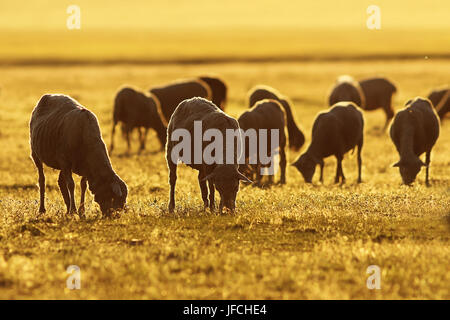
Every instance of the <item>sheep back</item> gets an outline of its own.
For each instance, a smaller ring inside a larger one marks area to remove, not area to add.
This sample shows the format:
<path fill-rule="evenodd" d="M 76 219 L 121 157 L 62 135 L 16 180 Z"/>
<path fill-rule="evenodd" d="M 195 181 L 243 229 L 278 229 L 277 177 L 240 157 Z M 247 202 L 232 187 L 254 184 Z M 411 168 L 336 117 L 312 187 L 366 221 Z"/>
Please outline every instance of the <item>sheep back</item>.
<path fill-rule="evenodd" d="M 364 110 L 373 110 L 379 108 L 390 108 L 393 94 L 397 92 L 397 88 L 392 82 L 385 78 L 370 78 L 359 81 L 360 86 L 363 92 L 365 99 Z"/>
<path fill-rule="evenodd" d="M 390 131 L 390 136 L 400 154 L 400 158 L 409 156 L 412 151 L 417 157 L 426 152 L 431 150 L 438 138 L 440 129 L 439 120 L 430 100 L 419 97 L 416 97 L 406 103 L 406 107 L 398 112 L 395 116 Z"/>
<path fill-rule="evenodd" d="M 450 89 L 448 88 L 444 88 L 442 89 L 437 89 L 432 91 L 428 96 L 428 98 L 436 109 L 437 113 L 441 120 L 445 117 L 446 114 L 450 112 Z"/>
<path fill-rule="evenodd" d="M 203 76 L 198 78 L 204 82 L 210 87 L 212 95 L 211 101 L 217 106 L 221 109 L 224 110 L 225 104 L 227 97 L 227 87 L 224 81 L 221 79 L 217 77 L 207 76 Z"/>
<path fill-rule="evenodd" d="M 249 110 L 244 112 L 238 119 L 239 125 L 241 129 L 246 130 L 251 128 L 256 129 L 280 129 L 280 135 L 285 136 L 284 128 L 286 124 L 285 113 L 282 106 L 277 100 L 269 99 L 265 99 L 260 101 L 259 101 Z"/>
<path fill-rule="evenodd" d="M 161 107 L 161 111 L 164 116 L 166 122 L 169 122 L 170 118 L 177 107 L 183 100 L 189 99 L 195 97 L 200 97 L 208 99 L 211 99 L 211 90 L 207 84 L 200 80 L 189 80 L 170 84 L 166 86 L 151 88 L 150 92 L 156 96 L 159 101 Z"/>
<path fill-rule="evenodd" d="M 355 81 L 352 77 L 348 76 L 342 76 L 338 78 L 336 83 L 332 89 L 328 99 L 329 106 L 332 106 L 339 102 L 345 101 L 349 101 L 355 103 L 358 107 L 364 108 L 365 104 L 365 99 L 364 94 L 358 82 Z"/>
<path fill-rule="evenodd" d="M 174 112 L 169 122 L 167 133 L 168 141 L 167 139 L 166 157 L 168 157 L 174 145 L 178 143 L 178 141 L 172 141 L 171 138 L 173 132 L 177 129 L 185 129 L 189 131 L 191 137 L 192 149 L 193 151 L 194 121 L 202 121 L 202 133 L 209 129 L 218 129 L 222 134 L 225 139 L 226 135 L 226 130 L 231 129 L 236 130 L 240 128 L 237 120 L 229 116 L 210 101 L 199 97 L 189 99 L 185 100 L 180 103 Z M 193 164 L 193 160 L 192 158 L 189 165 L 193 168 L 197 169 L 202 165 L 198 166 Z M 203 142 L 203 148 L 210 143 L 208 142 Z M 235 158 L 237 153 L 236 147 L 235 149 Z M 227 146 L 224 142 L 224 148 Z"/>
<path fill-rule="evenodd" d="M 248 96 L 249 103 L 249 107 L 253 106 L 259 101 L 266 99 L 271 99 L 280 102 L 286 116 L 286 120 L 289 137 L 289 146 L 294 150 L 299 150 L 303 145 L 305 141 L 305 137 L 302 131 L 300 130 L 295 122 L 290 104 L 288 101 L 288 99 L 281 94 L 275 89 L 268 86 L 260 85 L 250 90 Z"/>
<path fill-rule="evenodd" d="M 321 113 L 317 116 L 314 122 L 312 132 L 312 140 L 310 148 L 314 149 L 314 153 L 322 158 L 338 154 L 342 155 L 352 149 L 360 142 L 363 137 L 364 119 L 361 110 L 353 102 L 339 102 L 330 108 L 329 111 Z"/>

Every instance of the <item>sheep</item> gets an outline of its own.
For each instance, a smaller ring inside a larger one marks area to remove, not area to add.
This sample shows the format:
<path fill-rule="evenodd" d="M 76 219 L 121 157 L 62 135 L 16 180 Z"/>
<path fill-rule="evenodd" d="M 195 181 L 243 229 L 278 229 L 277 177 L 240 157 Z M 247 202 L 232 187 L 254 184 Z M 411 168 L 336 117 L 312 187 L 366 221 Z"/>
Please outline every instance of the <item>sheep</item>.
<path fill-rule="evenodd" d="M 397 112 L 390 128 L 390 136 L 400 156 L 400 160 L 392 166 L 398 167 L 404 184 L 409 185 L 414 181 L 422 166 L 426 166 L 426 185 L 429 186 L 429 175 L 430 157 L 431 151 L 439 135 L 440 127 L 439 119 L 434 109 L 430 100 L 421 97 L 417 97 L 406 102 L 405 108 Z M 426 157 L 425 163 L 419 158 L 425 151 Z"/>
<path fill-rule="evenodd" d="M 286 156 L 285 149 L 286 143 L 285 126 L 286 124 L 285 113 L 281 104 L 279 101 L 271 99 L 265 99 L 257 102 L 249 111 L 245 111 L 238 119 L 239 126 L 243 130 L 255 129 L 257 132 L 261 129 L 266 129 L 269 131 L 273 129 L 278 129 L 279 135 L 278 147 L 280 156 L 280 163 L 279 163 L 281 171 L 280 184 L 286 184 Z M 258 157 L 257 163 L 252 170 L 249 165 L 244 165 L 246 176 L 253 178 L 253 170 L 256 174 L 256 181 L 260 186 L 262 178 L 260 170 L 261 164 Z M 267 145 L 267 149 L 270 154 L 276 150 L 271 150 L 271 142 L 268 138 Z M 245 156 L 247 160 L 250 157 L 248 148 L 245 151 Z M 259 154 L 259 146 L 260 142 L 258 139 L 256 153 Z M 272 183 L 273 175 L 270 175 L 269 179 Z M 248 147 L 247 143 L 245 146 Z"/>
<path fill-rule="evenodd" d="M 429 94 L 428 99 L 432 102 L 441 121 L 445 118 L 446 114 L 450 111 L 450 88 L 446 88 L 438 89 L 434 90 Z"/>
<path fill-rule="evenodd" d="M 88 183 L 90 191 L 94 194 L 94 200 L 98 203 L 103 214 L 109 217 L 113 210 L 125 209 L 128 190 L 126 185 L 113 170 L 100 130 L 96 116 L 73 99 L 65 95 L 47 94 L 42 96 L 32 112 L 30 123 L 30 136 L 31 156 L 37 168 L 39 177 L 40 202 L 39 213 L 45 213 L 45 177 L 43 169 L 43 164 L 60 171 L 58 181 L 60 190 L 67 208 L 67 214 L 72 214 L 77 212 L 74 195 L 74 184 L 72 172 L 81 176 L 81 199 L 78 214 L 84 219 L 85 206 L 84 202 L 86 189 Z"/>
<path fill-rule="evenodd" d="M 227 129 L 238 130 L 239 126 L 238 122 L 233 118 L 227 115 L 211 102 L 205 99 L 197 97 L 182 101 L 174 112 L 168 125 L 168 138 L 166 146 L 166 159 L 169 172 L 170 197 L 168 208 L 169 212 L 173 213 L 175 206 L 175 186 L 177 178 L 177 164 L 179 160 L 184 161 L 177 156 L 172 154 L 174 147 L 179 143 L 172 138 L 175 131 L 186 130 L 192 138 L 191 145 L 192 154 L 195 153 L 195 134 L 194 129 L 195 125 L 194 121 L 201 121 L 203 131 L 210 129 L 218 129 L 224 138 Z M 252 182 L 238 171 L 237 154 L 237 148 L 234 148 L 234 161 L 230 164 L 225 162 L 207 164 L 203 159 L 196 164 L 192 159 L 184 160 L 185 164 L 199 171 L 198 178 L 205 209 L 208 207 L 213 211 L 215 210 L 215 202 L 214 197 L 216 187 L 221 197 L 219 209 L 221 214 L 224 206 L 233 212 L 235 208 L 235 202 L 239 187 L 239 181 L 242 180 Z M 200 150 L 203 155 L 206 144 L 203 142 Z M 227 147 L 224 143 L 224 154 L 227 154 Z M 208 200 L 208 190 L 206 181 L 209 186 L 209 203 Z"/>
<path fill-rule="evenodd" d="M 363 109 L 368 111 L 377 109 L 382 108 L 386 115 L 386 121 L 384 126 L 383 131 L 385 131 L 394 115 L 394 111 L 392 107 L 392 99 L 393 95 L 397 92 L 397 88 L 392 82 L 385 78 L 370 78 L 359 81 L 360 86 L 363 92 L 365 99 L 365 104 L 363 107 Z"/>
<path fill-rule="evenodd" d="M 357 183 L 362 183 L 361 174 L 362 161 L 361 154 L 363 143 L 363 137 L 364 121 L 362 112 L 355 103 L 347 101 L 335 103 L 327 112 L 319 113 L 314 122 L 312 132 L 312 140 L 306 152 L 299 157 L 292 165 L 298 169 L 307 183 L 311 183 L 317 163 L 320 165 L 320 182 L 323 182 L 323 169 L 324 165 L 323 158 L 333 155 L 337 158 L 337 169 L 334 183 L 345 182 L 345 177 L 342 168 L 342 160 L 344 156 L 348 151 L 357 147 L 358 178 Z"/>
<path fill-rule="evenodd" d="M 354 103 L 361 108 L 365 108 L 365 97 L 363 92 L 358 82 L 354 80 L 351 76 L 344 75 L 337 78 L 336 82 L 329 95 L 328 103 L 330 107 L 334 105 L 339 102 L 345 101 L 349 101 Z"/>
<path fill-rule="evenodd" d="M 265 99 L 273 99 L 279 101 L 283 107 L 286 115 L 288 135 L 289 141 L 289 147 L 294 150 L 297 151 L 304 145 L 305 139 L 303 132 L 298 128 L 295 122 L 290 104 L 285 96 L 281 95 L 277 90 L 268 86 L 260 85 L 251 89 L 248 94 L 249 98 L 249 106 L 250 108 L 254 106 L 256 102 Z"/>
<path fill-rule="evenodd" d="M 180 81 L 164 86 L 151 88 L 149 91 L 159 100 L 160 104 L 161 111 L 164 117 L 164 121 L 168 123 L 172 114 L 176 108 L 183 100 L 195 97 L 202 97 L 211 100 L 212 94 L 211 89 L 206 83 L 201 80 L 186 80 Z"/>
<path fill-rule="evenodd" d="M 199 79 L 206 83 L 210 88 L 212 93 L 212 97 L 211 101 L 222 110 L 225 110 L 225 105 L 227 97 L 227 87 L 223 80 L 217 77 L 209 76 L 203 76 L 199 77 Z"/>
<path fill-rule="evenodd" d="M 116 125 L 121 121 L 123 134 L 126 139 L 129 152 L 131 147 L 130 142 L 130 134 L 136 127 L 139 133 L 140 147 L 139 152 L 145 149 L 145 143 L 148 130 L 151 128 L 155 130 L 162 149 L 165 147 L 166 141 L 166 127 L 161 119 L 162 116 L 158 106 L 159 102 L 157 98 L 144 93 L 130 87 L 121 88 L 115 97 L 113 113 L 113 122 L 111 138 L 110 153 L 111 154 L 114 148 L 114 138 Z"/>

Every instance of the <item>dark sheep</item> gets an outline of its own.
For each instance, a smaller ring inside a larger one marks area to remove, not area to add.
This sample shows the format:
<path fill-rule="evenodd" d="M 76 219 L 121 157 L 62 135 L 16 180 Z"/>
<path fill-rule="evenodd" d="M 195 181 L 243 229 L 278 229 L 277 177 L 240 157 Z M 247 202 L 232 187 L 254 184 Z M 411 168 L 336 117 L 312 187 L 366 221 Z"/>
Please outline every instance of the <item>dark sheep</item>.
<path fill-rule="evenodd" d="M 260 85 L 255 87 L 249 91 L 249 106 L 250 108 L 254 106 L 256 102 L 265 99 L 271 99 L 279 101 L 283 107 L 286 115 L 288 135 L 289 141 L 289 147 L 294 150 L 297 151 L 302 147 L 305 141 L 305 138 L 303 133 L 297 126 L 294 119 L 291 106 L 286 97 L 282 95 L 275 89 L 268 86 L 264 86 Z"/>
<path fill-rule="evenodd" d="M 186 80 L 169 84 L 165 86 L 157 87 L 150 89 L 150 93 L 154 94 L 160 102 L 161 111 L 164 117 L 164 121 L 168 123 L 172 114 L 176 108 L 183 100 L 188 99 L 195 97 L 202 97 L 211 100 L 212 94 L 210 87 L 204 82 L 200 80 Z"/>
<path fill-rule="evenodd" d="M 443 88 L 445 89 L 440 89 L 434 90 L 429 94 L 428 99 L 432 102 L 441 121 L 445 118 L 446 114 L 450 111 L 450 89 L 448 88 Z"/>
<path fill-rule="evenodd" d="M 194 121 L 202 121 L 202 128 L 203 132 L 209 129 L 218 129 L 225 138 L 227 129 L 231 129 L 235 130 L 239 129 L 239 124 L 235 119 L 227 115 L 211 102 L 205 99 L 196 97 L 184 101 L 177 107 L 170 120 L 168 127 L 168 137 L 166 149 L 166 159 L 169 170 L 170 199 L 168 208 L 169 212 L 173 212 L 175 207 L 175 186 L 177 178 L 177 164 L 179 159 L 172 159 L 172 150 L 178 142 L 172 140 L 172 134 L 175 130 L 182 129 L 188 130 L 191 138 L 191 158 L 187 164 L 192 168 L 199 171 L 198 178 L 199 183 L 205 208 L 209 207 L 213 212 L 215 209 L 215 202 L 214 197 L 216 187 L 221 197 L 220 204 L 220 213 L 224 206 L 234 212 L 235 207 L 235 202 L 239 187 L 239 180 L 250 182 L 247 178 L 238 171 L 237 156 L 237 148 L 234 148 L 234 160 L 233 164 L 207 164 L 202 160 L 200 164 L 195 164 L 192 158 L 194 152 Z M 203 142 L 201 152 L 203 152 L 207 143 Z M 224 143 L 224 155 L 226 155 L 226 143 Z M 208 200 L 208 194 L 207 181 L 209 186 L 209 203 Z"/>
<path fill-rule="evenodd" d="M 365 100 L 365 105 L 362 109 L 369 111 L 374 110 L 379 108 L 383 109 L 386 115 L 386 120 L 384 130 L 388 127 L 390 121 L 394 115 L 394 111 L 392 107 L 392 101 L 393 95 L 397 92 L 397 88 L 392 82 L 385 78 L 370 78 L 359 81 L 360 86 L 364 94 Z"/>
<path fill-rule="evenodd" d="M 347 75 L 343 75 L 338 78 L 329 96 L 328 102 L 330 107 L 339 102 L 348 101 L 355 103 L 358 107 L 365 108 L 365 97 L 363 92 L 358 82 L 351 77 Z"/>
<path fill-rule="evenodd" d="M 129 152 L 131 147 L 130 142 L 130 133 L 135 129 L 139 131 L 140 148 L 139 152 L 145 149 L 145 144 L 148 131 L 151 128 L 155 130 L 163 150 L 166 143 L 166 127 L 161 119 L 162 115 L 160 114 L 157 99 L 144 93 L 129 87 L 124 88 L 120 89 L 115 98 L 113 113 L 113 123 L 111 139 L 110 153 L 112 153 L 114 146 L 114 138 L 116 125 L 120 122 L 122 123 L 122 131 L 127 143 Z"/>
<path fill-rule="evenodd" d="M 414 181 L 422 166 L 426 166 L 426 184 L 429 185 L 429 173 L 430 157 L 431 151 L 439 135 L 440 128 L 439 119 L 429 100 L 421 97 L 417 97 L 406 102 L 406 107 L 398 112 L 395 116 L 390 129 L 390 136 L 400 156 L 400 160 L 392 166 L 398 167 L 404 184 L 409 185 Z M 425 163 L 419 158 L 425 151 L 426 157 Z"/>
<path fill-rule="evenodd" d="M 329 111 L 320 113 L 316 118 L 313 125 L 312 134 L 312 141 L 306 152 L 299 157 L 293 165 L 299 170 L 307 183 L 311 183 L 317 163 L 320 165 L 320 182 L 323 182 L 323 169 L 324 165 L 323 158 L 334 155 L 337 160 L 337 167 L 335 183 L 339 183 L 340 177 L 343 184 L 345 179 L 342 168 L 342 160 L 345 153 L 357 147 L 358 177 L 358 183 L 362 182 L 361 175 L 361 168 L 362 164 L 361 153 L 363 145 L 363 136 L 364 122 L 363 115 L 355 103 L 346 101 L 348 102 L 340 102 L 331 107 Z"/>
<path fill-rule="evenodd" d="M 109 216 L 113 210 L 125 209 L 128 191 L 126 185 L 113 170 L 100 130 L 96 116 L 70 97 L 63 95 L 53 95 L 47 94 L 42 96 L 32 113 L 30 124 L 30 134 L 31 156 L 38 170 L 39 176 L 40 202 L 39 213 L 45 213 L 45 178 L 43 168 L 43 164 L 60 171 L 58 184 L 69 214 L 77 212 L 74 195 L 74 184 L 72 173 L 81 176 L 81 199 L 78 213 L 84 218 L 84 202 L 87 183 L 103 214 Z"/>
<path fill-rule="evenodd" d="M 210 88 L 212 93 L 212 97 L 211 101 L 222 110 L 225 110 L 225 106 L 227 97 L 227 87 L 224 81 L 221 79 L 217 77 L 207 76 L 201 76 L 203 77 L 199 77 L 199 79 L 205 82 Z"/>
<path fill-rule="evenodd" d="M 272 129 L 278 129 L 279 133 L 279 147 L 281 176 L 280 179 L 280 183 L 282 184 L 286 183 L 286 152 L 285 154 L 286 141 L 285 128 L 286 124 L 285 113 L 280 102 L 272 99 L 265 99 L 257 102 L 249 111 L 245 111 L 238 119 L 240 128 L 245 131 L 251 129 L 255 129 L 257 133 L 261 129 L 267 129 L 268 133 L 267 150 L 269 155 L 277 150 L 271 150 L 270 131 Z M 261 171 L 261 164 L 258 157 L 257 165 L 244 165 L 242 172 L 247 173 L 246 176 L 253 180 L 253 174 L 256 174 L 256 182 L 260 185 L 262 180 Z M 246 143 L 245 157 L 247 161 L 250 158 L 248 144 Z M 257 135 L 258 138 L 256 151 L 259 155 L 259 145 L 260 147 L 259 135 Z M 273 179 L 273 175 L 269 175 L 270 183 Z"/>

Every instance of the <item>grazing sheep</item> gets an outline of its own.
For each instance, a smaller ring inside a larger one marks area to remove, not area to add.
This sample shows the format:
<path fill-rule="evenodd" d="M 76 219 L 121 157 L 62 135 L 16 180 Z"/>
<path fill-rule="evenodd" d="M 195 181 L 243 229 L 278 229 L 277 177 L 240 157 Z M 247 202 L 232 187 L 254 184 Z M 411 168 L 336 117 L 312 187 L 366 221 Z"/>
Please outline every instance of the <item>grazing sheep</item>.
<path fill-rule="evenodd" d="M 342 160 L 345 153 L 357 147 L 358 177 L 358 183 L 361 183 L 361 167 L 362 165 L 361 152 L 363 145 L 363 135 L 364 121 L 362 113 L 356 105 L 352 102 L 340 102 L 331 107 L 329 111 L 320 113 L 316 118 L 313 125 L 312 134 L 312 141 L 306 152 L 299 157 L 293 165 L 300 171 L 307 183 L 311 183 L 317 163 L 320 165 L 320 182 L 323 182 L 323 169 L 324 165 L 323 158 L 333 155 L 337 158 L 337 167 L 335 183 L 338 183 L 341 177 L 342 184 L 345 180 L 342 168 Z"/>
<path fill-rule="evenodd" d="M 386 120 L 385 125 L 383 130 L 386 130 L 390 121 L 394 115 L 394 111 L 392 107 L 392 98 L 394 94 L 397 90 L 396 86 L 386 78 L 370 78 L 359 81 L 360 86 L 364 94 L 365 100 L 365 104 L 363 107 L 363 109 L 368 111 L 377 109 L 382 108 L 386 115 Z"/>
<path fill-rule="evenodd" d="M 358 82 L 354 80 L 351 76 L 343 75 L 338 78 L 329 96 L 329 106 L 332 106 L 339 102 L 345 101 L 349 101 L 354 103 L 361 108 L 365 108 L 365 97 L 363 92 Z"/>
<path fill-rule="evenodd" d="M 440 89 L 434 90 L 429 94 L 428 99 L 432 102 L 441 121 L 445 118 L 446 114 L 450 111 L 450 88 L 443 88 L 445 89 Z"/>
<path fill-rule="evenodd" d="M 286 115 L 287 125 L 289 140 L 289 147 L 296 151 L 300 149 L 303 145 L 305 141 L 304 135 L 300 129 L 297 126 L 295 122 L 290 104 L 287 98 L 282 95 L 275 89 L 268 86 L 264 86 L 260 85 L 255 87 L 249 91 L 249 106 L 250 108 L 254 106 L 256 102 L 265 99 L 271 99 L 279 101 L 283 107 Z"/>
<path fill-rule="evenodd" d="M 150 96 L 145 93 L 141 92 L 129 87 L 125 87 L 118 92 L 115 98 L 113 114 L 113 123 L 111 139 L 110 153 L 112 153 L 114 146 L 114 138 L 116 125 L 121 121 L 123 134 L 126 139 L 128 147 L 128 151 L 130 151 L 130 134 L 136 127 L 139 133 L 140 147 L 140 151 L 144 150 L 147 133 L 150 128 L 154 129 L 161 144 L 161 148 L 164 148 L 166 141 L 166 127 L 162 121 L 161 116 L 158 112 L 158 108 L 156 98 Z"/>
<path fill-rule="evenodd" d="M 166 147 L 166 159 L 169 170 L 170 199 L 168 208 L 169 212 L 173 212 L 175 207 L 175 186 L 177 178 L 177 164 L 180 159 L 176 156 L 172 156 L 172 152 L 178 141 L 172 141 L 174 130 L 187 130 L 191 138 L 191 157 L 186 164 L 199 171 L 198 178 L 205 209 L 209 206 L 211 210 L 215 210 L 215 202 L 214 197 L 216 187 L 221 197 L 219 209 L 221 213 L 224 206 L 232 211 L 235 209 L 235 201 L 239 188 L 239 181 L 244 180 L 250 182 L 247 178 L 238 171 L 237 156 L 237 148 L 234 148 L 234 160 L 232 164 L 208 164 L 202 159 L 197 165 L 192 159 L 195 155 L 195 146 L 194 121 L 202 121 L 202 132 L 211 129 L 218 129 L 224 138 L 226 135 L 226 129 L 238 130 L 239 126 L 237 121 L 223 112 L 211 102 L 205 99 L 196 97 L 184 101 L 177 107 L 170 120 L 168 127 L 168 139 Z M 207 144 L 204 141 L 201 146 L 202 155 Z M 226 143 L 224 143 L 224 159 L 226 154 Z M 206 181 L 209 186 L 209 204 L 208 201 L 208 190 Z"/>
<path fill-rule="evenodd" d="M 390 129 L 390 136 L 400 156 L 400 160 L 392 166 L 399 167 L 400 173 L 404 184 L 410 185 L 415 179 L 422 166 L 426 166 L 426 184 L 429 185 L 429 173 L 430 157 L 431 151 L 439 135 L 439 120 L 429 100 L 421 97 L 417 97 L 406 102 L 406 107 L 398 112 L 395 116 Z M 425 151 L 426 159 L 424 164 L 419 158 Z"/>
<path fill-rule="evenodd" d="M 227 87 L 223 80 L 219 78 L 210 76 L 201 76 L 203 77 L 199 77 L 199 79 L 206 83 L 207 83 L 211 90 L 212 94 L 212 102 L 221 109 L 224 110 L 227 97 Z"/>
<path fill-rule="evenodd" d="M 43 164 L 60 171 L 58 184 L 69 214 L 77 212 L 74 195 L 74 184 L 72 172 L 81 176 L 81 199 L 78 213 L 84 218 L 84 201 L 86 188 L 88 182 L 90 191 L 94 194 L 94 199 L 98 203 L 103 214 L 109 216 L 113 210 L 124 209 L 128 192 L 126 184 L 119 178 L 112 168 L 105 145 L 102 138 L 97 118 L 93 113 L 78 104 L 79 103 L 66 95 L 43 95 L 31 114 L 30 132 L 31 156 L 38 170 L 40 195 L 40 213 L 45 213 L 45 178 L 43 168 Z"/>
<path fill-rule="evenodd" d="M 279 163 L 281 171 L 280 183 L 282 184 L 286 183 L 286 155 L 285 150 L 286 142 L 285 127 L 286 123 L 285 116 L 282 105 L 277 100 L 269 99 L 265 99 L 256 103 L 249 111 L 245 111 L 238 119 L 240 128 L 245 131 L 251 129 L 255 129 L 257 133 L 261 129 L 267 129 L 268 133 L 267 150 L 269 155 L 277 150 L 271 150 L 270 131 L 272 129 L 279 129 L 279 139 L 278 146 L 280 157 L 280 163 Z M 258 156 L 257 164 L 252 166 L 246 165 L 243 166 L 245 169 L 244 173 L 247 173 L 247 177 L 253 178 L 253 173 L 256 173 L 256 180 L 258 184 L 261 184 L 262 177 L 261 174 L 261 164 Z M 245 157 L 247 161 L 250 157 L 248 144 L 246 143 Z M 259 148 L 260 144 L 259 137 L 257 134 L 258 140 L 256 150 L 256 154 L 259 155 Z M 272 183 L 273 177 L 274 176 L 270 174 L 269 178 Z"/>
<path fill-rule="evenodd" d="M 161 87 L 157 87 L 150 89 L 150 93 L 154 94 L 160 103 L 161 111 L 165 119 L 165 122 L 168 123 L 172 114 L 176 108 L 183 100 L 188 99 L 195 97 L 202 97 L 211 100 L 212 94 L 210 87 L 204 82 L 200 80 L 186 80 L 177 82 Z"/>

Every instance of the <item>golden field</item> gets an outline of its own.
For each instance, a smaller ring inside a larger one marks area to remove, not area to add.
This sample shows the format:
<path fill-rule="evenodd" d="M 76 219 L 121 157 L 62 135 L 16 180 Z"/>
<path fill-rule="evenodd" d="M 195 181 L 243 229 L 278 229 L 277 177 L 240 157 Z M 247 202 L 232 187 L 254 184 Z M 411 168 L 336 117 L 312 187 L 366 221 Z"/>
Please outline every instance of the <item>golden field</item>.
<path fill-rule="evenodd" d="M 356 156 L 347 154 L 343 162 L 347 184 L 334 185 L 335 159 L 325 159 L 324 185 L 320 184 L 316 173 L 313 185 L 307 185 L 293 167 L 288 168 L 287 185 L 267 188 L 242 187 L 237 197 L 237 212 L 233 215 L 218 215 L 203 211 L 196 171 L 180 166 L 177 184 L 177 208 L 175 214 L 167 213 L 168 179 L 164 156 L 154 133 L 149 135 L 146 152 L 137 156 L 137 138 L 132 154 L 127 157 L 125 143 L 118 134 L 115 152 L 111 158 L 114 169 L 129 186 L 128 211 L 117 219 L 102 219 L 97 205 L 88 193 L 87 221 L 66 217 L 64 203 L 57 186 L 57 172 L 47 168 L 47 214 L 38 217 L 37 172 L 30 158 L 28 121 L 33 108 L 43 93 L 66 93 L 97 114 L 105 142 L 109 145 L 114 95 L 123 83 L 146 89 L 178 79 L 213 73 L 221 76 L 230 87 L 226 112 L 237 118 L 247 107 L 246 93 L 254 85 L 263 83 L 275 87 L 294 101 L 294 117 L 309 141 L 312 124 L 317 113 L 326 108 L 327 93 L 338 75 L 350 74 L 358 79 L 380 74 L 395 81 L 399 91 L 393 100 L 397 111 L 407 100 L 418 95 L 426 96 L 432 88 L 450 82 L 450 60 L 435 58 L 450 55 L 448 11 L 443 1 L 392 2 L 380 1 L 386 28 L 372 33 L 365 29 L 365 8 L 371 3 L 352 0 L 336 9 L 327 11 L 330 1 L 305 7 L 284 0 L 272 21 L 274 1 L 264 0 L 257 10 L 249 4 L 240 6 L 235 0 L 225 7 L 205 1 L 180 1 L 173 7 L 132 0 L 129 13 L 117 5 L 91 5 L 82 0 L 82 30 L 65 31 L 65 4 L 32 1 L 22 10 L 17 10 L 18 3 L 1 3 L 0 90 L 0 299 L 381 299 L 449 299 L 450 223 L 450 196 L 449 165 L 450 125 L 445 120 L 431 159 L 431 187 L 425 187 L 423 171 L 411 187 L 403 186 L 397 169 L 391 168 L 398 155 L 387 133 L 380 133 L 385 117 L 381 110 L 365 113 L 365 144 L 363 150 L 363 184 L 356 184 Z M 77 264 L 81 270 L 81 290 L 66 289 L 66 267 Z M 366 268 L 377 264 L 381 269 L 381 290 L 368 290 Z M 299 152 L 288 152 L 288 159 L 292 163 L 306 147 Z M 192 18 L 195 12 L 202 15 L 204 20 Z M 409 30 L 409 21 L 417 21 Z M 225 12 L 215 17 L 219 9 Z"/>
<path fill-rule="evenodd" d="M 73 96 L 97 114 L 105 141 L 109 142 L 113 95 L 122 83 L 131 83 L 144 88 L 179 77 L 192 76 L 213 70 L 222 75 L 230 87 L 229 114 L 237 116 L 246 108 L 245 93 L 252 85 L 262 81 L 281 89 L 295 101 L 295 117 L 309 138 L 314 115 L 324 108 L 325 95 L 335 75 L 348 71 L 358 77 L 382 71 L 399 85 L 399 93 L 395 101 L 397 108 L 409 97 L 425 93 L 427 88 L 444 79 L 450 73 L 450 61 L 404 63 L 381 62 L 377 63 L 313 63 L 164 66 L 59 67 L 18 67 L 2 68 L 1 73 L 8 81 L 1 92 L 0 169 L 1 178 L 0 193 L 0 297 L 5 298 L 244 298 L 269 298 L 292 299 L 315 298 L 449 298 L 448 282 L 450 193 L 448 149 L 450 129 L 445 123 L 432 155 L 431 188 L 425 188 L 423 171 L 412 187 L 402 187 L 399 172 L 390 166 L 398 159 L 394 147 L 387 135 L 378 133 L 385 117 L 381 111 L 366 114 L 366 137 L 363 152 L 363 185 L 356 184 L 356 158 L 348 155 L 343 163 L 348 182 L 343 187 L 332 184 L 336 162 L 332 158 L 326 161 L 325 184 L 306 185 L 298 172 L 289 167 L 287 186 L 264 189 L 244 187 L 238 195 L 236 215 L 219 216 L 203 212 L 196 174 L 190 167 L 179 170 L 176 215 L 169 215 L 166 210 L 168 195 L 167 171 L 164 158 L 154 135 L 149 136 L 149 150 L 138 157 L 136 141 L 133 156 L 124 157 L 125 143 L 118 138 L 117 153 L 111 157 L 113 166 L 129 186 L 129 211 L 117 220 L 101 220 L 97 206 L 93 201 L 88 207 L 88 220 L 64 219 L 65 208 L 57 186 L 57 173 L 47 169 L 47 215 L 37 218 L 38 203 L 37 174 L 29 156 L 28 123 L 31 110 L 43 92 L 64 92 Z M 73 264 L 80 266 L 82 273 L 82 290 L 65 290 L 66 268 Z M 374 263 L 382 269 L 382 289 L 373 291 L 366 288 L 366 268 Z M 291 163 L 299 154 L 290 152 Z M 135 246 L 131 239 L 143 240 Z"/>

